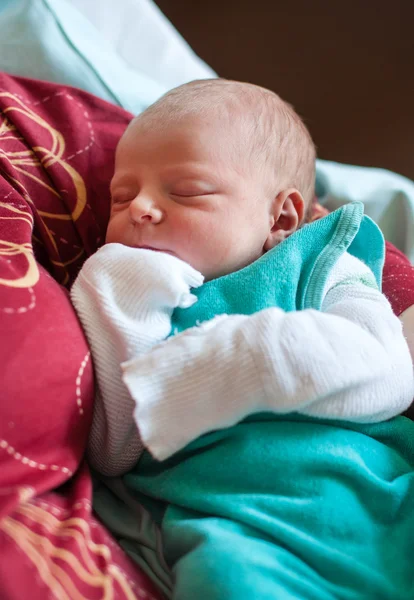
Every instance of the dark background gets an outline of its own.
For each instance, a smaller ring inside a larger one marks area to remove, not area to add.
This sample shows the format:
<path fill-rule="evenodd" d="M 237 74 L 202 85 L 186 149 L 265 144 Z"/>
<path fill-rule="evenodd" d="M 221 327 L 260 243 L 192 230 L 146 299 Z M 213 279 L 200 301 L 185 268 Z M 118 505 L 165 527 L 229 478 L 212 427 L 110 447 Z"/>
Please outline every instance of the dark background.
<path fill-rule="evenodd" d="M 348 163 L 388 168 L 414 179 L 414 0 L 203 0 L 155 0 L 158 5 L 196 52 L 203 59 L 223 77 L 249 81 L 272 89 L 292 104 L 305 120 L 318 147 L 319 157 Z"/>

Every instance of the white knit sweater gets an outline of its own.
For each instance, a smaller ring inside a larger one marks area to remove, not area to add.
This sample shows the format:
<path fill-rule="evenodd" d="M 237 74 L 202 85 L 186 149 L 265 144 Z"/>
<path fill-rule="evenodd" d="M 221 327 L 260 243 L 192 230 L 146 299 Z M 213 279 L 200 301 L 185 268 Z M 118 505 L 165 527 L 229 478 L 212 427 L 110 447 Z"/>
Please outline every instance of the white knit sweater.
<path fill-rule="evenodd" d="M 278 308 L 270 308 L 251 315 L 223 315 L 165 341 L 171 330 L 170 318 L 175 306 L 190 306 L 194 301 L 189 288 L 201 285 L 203 277 L 186 263 L 167 254 L 109 243 L 86 261 L 71 291 L 71 296 L 91 346 L 98 388 L 89 445 L 89 457 L 93 466 L 103 474 L 115 476 L 128 470 L 136 463 L 145 446 L 157 459 L 165 459 L 199 436 L 209 431 L 233 425 L 250 414 L 263 411 L 281 413 L 298 412 L 316 417 L 368 422 L 387 420 L 407 409 L 414 396 L 413 367 L 400 322 L 382 293 L 362 282 L 373 277 L 371 271 L 360 261 L 348 254 L 342 255 L 325 286 L 322 311 L 308 310 L 286 313 Z"/>

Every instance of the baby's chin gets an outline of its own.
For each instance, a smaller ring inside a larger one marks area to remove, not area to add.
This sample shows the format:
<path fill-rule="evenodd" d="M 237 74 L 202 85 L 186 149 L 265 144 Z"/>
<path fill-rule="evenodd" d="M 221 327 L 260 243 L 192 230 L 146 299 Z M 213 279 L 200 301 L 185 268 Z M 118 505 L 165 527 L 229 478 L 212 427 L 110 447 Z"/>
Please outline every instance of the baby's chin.
<path fill-rule="evenodd" d="M 201 272 L 204 277 L 204 282 L 214 280 L 242 270 L 254 263 L 262 257 L 265 252 L 264 252 L 258 256 L 253 257 L 251 256 L 233 263 L 224 265 L 222 264 L 216 268 L 210 267 L 203 269 L 197 269 L 197 266 L 191 265 L 195 268 Z"/>
<path fill-rule="evenodd" d="M 195 265 L 195 268 L 200 271 L 204 278 L 204 283 L 221 278 L 240 269 L 223 268 L 213 269 L 209 268 L 203 269 L 198 269 Z"/>

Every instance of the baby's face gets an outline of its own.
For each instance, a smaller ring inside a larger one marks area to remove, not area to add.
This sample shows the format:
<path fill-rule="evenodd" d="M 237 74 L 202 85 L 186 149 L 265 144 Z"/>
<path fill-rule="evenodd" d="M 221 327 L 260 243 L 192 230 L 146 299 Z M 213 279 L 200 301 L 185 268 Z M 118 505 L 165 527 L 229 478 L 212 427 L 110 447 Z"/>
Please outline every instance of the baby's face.
<path fill-rule="evenodd" d="M 129 246 L 167 252 L 180 258 L 202 273 L 207 280 L 235 271 L 253 262 L 262 255 L 271 224 L 270 208 L 271 198 L 266 198 L 265 187 L 259 178 L 248 173 L 244 165 L 233 156 L 235 140 L 228 128 L 203 123 L 193 117 L 177 124 L 167 125 L 163 128 L 144 127 L 137 122 L 123 136 L 117 150 L 115 172 L 111 184 L 112 207 L 106 238 L 106 243 L 117 242 Z"/>

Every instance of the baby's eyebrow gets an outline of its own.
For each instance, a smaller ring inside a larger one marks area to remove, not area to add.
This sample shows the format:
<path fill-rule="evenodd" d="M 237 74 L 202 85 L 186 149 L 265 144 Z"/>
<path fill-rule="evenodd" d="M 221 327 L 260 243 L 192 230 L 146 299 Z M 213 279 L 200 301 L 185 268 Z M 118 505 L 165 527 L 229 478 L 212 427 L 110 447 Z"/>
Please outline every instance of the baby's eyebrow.
<path fill-rule="evenodd" d="M 164 174 L 179 174 L 183 176 L 190 177 L 204 177 L 211 176 L 211 170 L 207 169 L 204 165 L 187 163 L 179 164 L 172 165 L 166 164 L 163 168 Z"/>
<path fill-rule="evenodd" d="M 218 179 L 212 173 L 190 172 L 183 173 L 173 173 L 169 176 L 169 180 L 171 184 L 190 183 L 199 184 L 217 187 L 220 183 Z"/>

